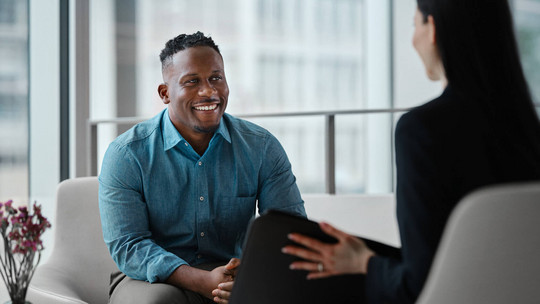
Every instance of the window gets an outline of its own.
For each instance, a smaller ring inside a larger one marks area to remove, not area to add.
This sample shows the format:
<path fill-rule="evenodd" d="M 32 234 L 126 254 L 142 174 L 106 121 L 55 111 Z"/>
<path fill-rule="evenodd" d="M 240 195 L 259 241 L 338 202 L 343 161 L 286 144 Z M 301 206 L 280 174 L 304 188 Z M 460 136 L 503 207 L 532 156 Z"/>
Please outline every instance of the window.
<path fill-rule="evenodd" d="M 192 33 L 199 30 L 213 37 L 222 50 L 230 92 L 227 112 L 253 121 L 268 129 L 281 141 L 291 161 L 300 189 L 304 193 L 325 192 L 328 158 L 325 134 L 328 115 L 305 115 L 316 112 L 335 113 L 335 177 L 337 193 L 387 193 L 393 191 L 393 127 L 404 109 L 421 104 L 439 95 L 442 90 L 441 84 L 427 80 L 421 60 L 411 46 L 416 1 L 364 0 L 225 0 L 218 1 L 160 0 L 134 0 L 116 1 L 96 0 L 90 2 L 91 119 L 95 121 L 125 117 L 149 118 L 164 108 L 156 92 L 156 87 L 162 81 L 158 55 L 166 41 L 181 33 Z M 514 5 L 527 76 L 531 84 L 539 82 L 538 1 L 516 0 Z M 104 123 L 98 127 L 98 165 L 108 143 L 130 126 Z M 296 116 L 261 117 L 269 113 L 300 114 Z M 368 114 L 360 112 L 380 108 L 383 112 Z M 539 88 L 532 88 L 538 102 Z"/>
<path fill-rule="evenodd" d="M 20 19 L 21 15 L 17 14 L 18 9 L 16 0 L 1 0 L 0 3 L 0 24 L 5 25 L 13 26 L 20 23 Z"/>
<path fill-rule="evenodd" d="M 540 115 L 540 85 L 540 0 L 515 0 L 514 5 L 515 19 L 522 62 L 532 95 L 536 105 L 537 111 Z"/>
<path fill-rule="evenodd" d="M 28 18 L 26 1 L 0 0 L 0 146 L 0 201 L 4 202 L 9 199 L 13 199 L 17 203 L 28 203 L 29 192 L 28 179 L 28 67 Z"/>
<path fill-rule="evenodd" d="M 234 115 L 278 113 L 302 113 L 318 111 L 343 111 L 379 108 L 390 109 L 389 94 L 368 93 L 368 76 L 389 92 L 389 65 L 377 66 L 368 62 L 367 53 L 378 56 L 382 62 L 389 58 L 389 1 L 359 0 L 235 0 L 207 1 L 135 0 L 114 2 L 98 0 L 90 2 L 91 54 L 91 118 L 95 120 L 122 117 L 151 117 L 164 108 L 156 92 L 157 85 L 161 82 L 160 62 L 158 56 L 166 41 L 181 33 L 192 33 L 199 30 L 213 37 L 222 50 L 230 91 L 228 112 Z M 353 117 L 336 117 L 336 178 L 339 192 L 391 192 L 391 115 L 387 113 L 381 122 L 389 126 L 381 129 L 364 115 Z M 293 117 L 253 117 L 247 118 L 268 129 L 280 140 L 288 154 L 302 192 L 325 192 L 325 116 L 310 115 Z M 385 141 L 377 163 L 383 162 L 382 171 L 388 171 L 379 180 L 380 187 L 366 187 L 365 181 L 374 178 L 366 174 L 365 166 L 372 164 L 376 158 L 366 159 L 373 153 L 365 153 L 364 149 L 372 139 Z M 99 163 L 109 142 L 128 127 L 122 126 L 113 127 L 105 125 L 99 127 Z M 372 42 L 378 47 L 387 49 L 382 54 L 366 45 Z"/>

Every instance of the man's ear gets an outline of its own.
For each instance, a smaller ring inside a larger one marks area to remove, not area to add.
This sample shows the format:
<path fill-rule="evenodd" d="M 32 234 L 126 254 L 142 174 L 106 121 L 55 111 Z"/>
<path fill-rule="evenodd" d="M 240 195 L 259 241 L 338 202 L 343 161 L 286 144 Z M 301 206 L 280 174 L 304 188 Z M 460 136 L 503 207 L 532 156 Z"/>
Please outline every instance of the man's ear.
<path fill-rule="evenodd" d="M 429 35 L 430 41 L 432 44 L 436 44 L 436 29 L 434 20 L 432 15 L 429 15 L 427 19 L 427 21 L 429 29 Z"/>
<path fill-rule="evenodd" d="M 168 94 L 168 85 L 164 83 L 163 83 L 158 86 L 158 93 L 164 104 L 168 104 L 170 102 Z"/>

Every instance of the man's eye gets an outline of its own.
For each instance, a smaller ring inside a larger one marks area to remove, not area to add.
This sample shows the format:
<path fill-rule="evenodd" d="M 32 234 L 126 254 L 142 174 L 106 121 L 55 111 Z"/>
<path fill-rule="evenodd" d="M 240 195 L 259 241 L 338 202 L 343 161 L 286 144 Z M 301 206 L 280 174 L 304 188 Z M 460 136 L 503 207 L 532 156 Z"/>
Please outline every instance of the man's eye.
<path fill-rule="evenodd" d="M 198 83 L 198 79 L 191 79 L 189 80 L 188 80 L 184 83 L 187 84 L 191 84 Z"/>
<path fill-rule="evenodd" d="M 211 81 L 215 81 L 223 79 L 222 78 L 222 76 L 214 76 L 210 78 Z"/>

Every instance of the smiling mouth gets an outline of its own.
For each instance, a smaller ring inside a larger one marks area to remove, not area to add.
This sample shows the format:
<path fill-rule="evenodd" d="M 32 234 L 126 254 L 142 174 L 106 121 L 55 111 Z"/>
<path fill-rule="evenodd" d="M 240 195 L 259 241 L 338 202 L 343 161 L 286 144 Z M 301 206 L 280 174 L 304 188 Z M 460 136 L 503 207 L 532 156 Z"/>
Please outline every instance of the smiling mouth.
<path fill-rule="evenodd" d="M 211 111 L 215 110 L 218 106 L 218 104 L 212 104 L 210 105 L 198 106 L 192 107 L 195 109 L 199 111 Z"/>

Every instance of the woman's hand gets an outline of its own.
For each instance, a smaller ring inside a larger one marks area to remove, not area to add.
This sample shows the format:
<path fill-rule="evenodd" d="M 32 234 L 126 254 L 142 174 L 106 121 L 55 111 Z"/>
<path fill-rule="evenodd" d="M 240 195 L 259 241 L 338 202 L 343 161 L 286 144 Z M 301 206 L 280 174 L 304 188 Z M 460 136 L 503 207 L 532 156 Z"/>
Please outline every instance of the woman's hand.
<path fill-rule="evenodd" d="M 364 241 L 354 236 L 337 229 L 326 223 L 320 223 L 320 227 L 324 232 L 338 240 L 336 244 L 328 244 L 300 234 L 293 233 L 288 236 L 291 240 L 306 247 L 308 249 L 290 245 L 282 248 L 282 252 L 288 254 L 299 257 L 305 260 L 293 262 L 290 266 L 291 269 L 305 270 L 309 271 L 307 279 L 312 279 L 344 274 L 366 274 L 369 258 L 375 255 L 373 251 L 367 247 Z"/>

